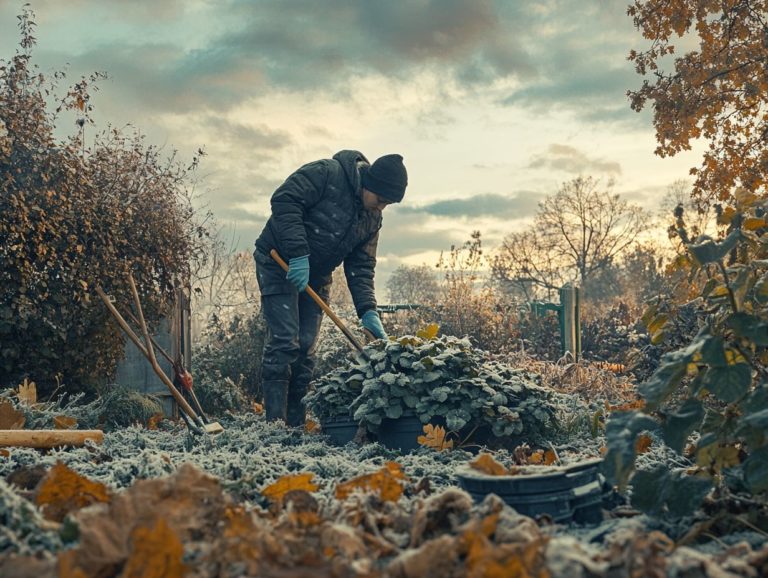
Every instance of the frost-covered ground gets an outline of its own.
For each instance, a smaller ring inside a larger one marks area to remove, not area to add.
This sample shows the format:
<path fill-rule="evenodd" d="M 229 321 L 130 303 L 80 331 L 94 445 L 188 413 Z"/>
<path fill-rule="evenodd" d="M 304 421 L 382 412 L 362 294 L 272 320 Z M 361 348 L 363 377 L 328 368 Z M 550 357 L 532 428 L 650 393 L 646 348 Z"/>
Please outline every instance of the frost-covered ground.
<path fill-rule="evenodd" d="M 436 548 L 438 541 L 415 542 L 411 535 L 421 512 L 446 508 L 447 515 L 439 518 L 455 542 L 454 549 L 465 546 L 472 519 L 488 519 L 493 504 L 474 505 L 470 516 L 463 492 L 456 493 L 455 470 L 474 456 L 461 450 L 439 453 L 426 448 L 405 455 L 375 444 L 334 447 L 320 434 L 309 434 L 266 422 L 261 415 L 245 415 L 220 418 L 226 432 L 212 437 L 191 437 L 181 428 L 149 431 L 138 426 L 106 434 L 103 445 L 46 452 L 17 448 L 0 460 L 0 557 L 21 554 L 52 562 L 54 554 L 78 543 L 64 540 L 61 526 L 46 521 L 30 501 L 32 486 L 54 463 L 61 462 L 91 480 L 104 483 L 119 495 L 128 495 L 140 480 L 163 478 L 181 472 L 186 462 L 217 478 L 229 500 L 253 512 L 266 512 L 270 504 L 259 492 L 283 475 L 310 472 L 319 488 L 313 492 L 323 518 L 351 525 L 351 518 L 334 494 L 337 483 L 380 469 L 387 462 L 396 460 L 410 480 L 404 495 L 387 512 L 386 519 L 378 511 L 381 540 L 392 547 L 386 568 L 378 561 L 379 569 L 393 575 L 412 576 L 416 558 L 430 554 L 425 548 Z M 545 540 L 540 552 L 553 576 L 623 576 L 622 571 L 647 567 L 648 561 L 631 560 L 632 556 L 656 557 L 652 571 L 673 576 L 759 576 L 759 550 L 765 538 L 756 532 L 746 532 L 694 549 L 674 547 L 674 542 L 657 530 L 675 530 L 642 515 L 628 518 L 609 516 L 600 526 L 536 525 L 506 507 L 498 523 L 526 529 L 525 544 Z M 566 456 L 570 451 L 592 456 L 603 441 L 586 437 L 556 447 Z M 649 465 L 665 456 L 663 447 L 642 457 Z M 198 543 L 184 542 L 186 556 L 201 556 Z M 210 555 L 199 575 L 212 575 Z M 352 528 L 347 531 L 370 537 L 370 531 Z M 488 550 L 487 556 L 500 556 L 500 550 Z M 375 567 L 362 564 L 367 573 Z M 272 532 L 283 523 L 273 522 Z M 495 541 L 513 540 L 496 536 Z M 462 567 L 469 576 L 471 567 Z"/>

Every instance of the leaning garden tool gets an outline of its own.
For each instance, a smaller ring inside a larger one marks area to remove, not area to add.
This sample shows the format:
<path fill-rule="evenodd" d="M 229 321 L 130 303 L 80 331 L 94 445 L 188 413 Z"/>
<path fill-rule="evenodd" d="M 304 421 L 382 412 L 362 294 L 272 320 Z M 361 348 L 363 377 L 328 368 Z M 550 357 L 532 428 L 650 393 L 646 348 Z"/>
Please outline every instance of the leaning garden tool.
<path fill-rule="evenodd" d="M 174 371 L 173 385 L 184 394 L 186 393 L 191 399 L 198 414 L 202 419 L 204 423 L 208 424 L 210 420 L 205 413 L 199 401 L 193 388 L 193 379 L 191 374 L 184 367 L 182 356 L 180 352 L 176 360 L 172 359 L 170 355 L 160 346 L 152 336 L 149 337 L 154 346 L 171 365 Z M 135 324 L 140 326 L 140 323 L 132 313 L 128 310 L 128 315 Z"/>
<path fill-rule="evenodd" d="M 147 358 L 156 374 L 167 387 L 178 404 L 186 423 L 191 431 L 198 434 L 205 433 L 219 433 L 225 430 L 218 422 L 206 423 L 195 412 L 183 396 L 177 389 L 159 365 L 154 353 L 154 348 L 144 318 L 137 290 L 133 278 L 129 275 L 129 281 L 137 311 L 139 324 L 141 328 L 146 346 L 141 341 L 112 303 L 101 287 L 97 286 L 96 291 L 120 327 L 143 355 Z"/>
<path fill-rule="evenodd" d="M 332 320 L 355 348 L 367 361 L 370 361 L 368 354 L 364 351 L 363 346 L 354 335 L 349 330 L 343 322 L 311 287 L 307 286 L 305 290 L 307 293 L 317 304 Z M 271 257 L 280 265 L 283 270 L 288 271 L 288 265 L 280 256 L 274 248 L 270 252 Z"/>

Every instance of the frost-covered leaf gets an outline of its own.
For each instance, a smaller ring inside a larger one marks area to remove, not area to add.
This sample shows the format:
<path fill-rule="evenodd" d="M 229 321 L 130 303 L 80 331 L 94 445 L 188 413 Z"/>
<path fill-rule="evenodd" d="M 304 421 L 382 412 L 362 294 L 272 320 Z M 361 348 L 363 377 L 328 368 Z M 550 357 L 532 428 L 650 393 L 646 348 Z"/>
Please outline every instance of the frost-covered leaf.
<path fill-rule="evenodd" d="M 90 480 L 67 467 L 63 462 L 57 462 L 45 476 L 36 492 L 35 501 L 48 520 L 62 521 L 67 514 L 85 507 L 94 503 L 105 503 L 110 501 L 111 494 L 108 488 L 103 484 Z"/>
<path fill-rule="evenodd" d="M 494 459 L 492 455 L 488 453 L 482 453 L 476 458 L 469 462 L 470 467 L 483 473 L 496 476 L 499 475 L 506 475 L 509 473 L 508 469 Z"/>
<path fill-rule="evenodd" d="M 260 493 L 264 496 L 277 502 L 281 502 L 287 493 L 293 491 L 300 490 L 312 493 L 320 488 L 311 481 L 315 475 L 314 473 L 302 473 L 282 476 L 273 483 L 262 489 Z"/>
<path fill-rule="evenodd" d="M 335 493 L 336 498 L 342 500 L 346 499 L 351 493 L 357 490 L 377 492 L 382 500 L 394 502 L 398 501 L 403 492 L 403 487 L 402 483 L 408 479 L 402 471 L 400 465 L 395 462 L 387 462 L 381 469 L 374 473 L 359 476 L 337 485 Z"/>

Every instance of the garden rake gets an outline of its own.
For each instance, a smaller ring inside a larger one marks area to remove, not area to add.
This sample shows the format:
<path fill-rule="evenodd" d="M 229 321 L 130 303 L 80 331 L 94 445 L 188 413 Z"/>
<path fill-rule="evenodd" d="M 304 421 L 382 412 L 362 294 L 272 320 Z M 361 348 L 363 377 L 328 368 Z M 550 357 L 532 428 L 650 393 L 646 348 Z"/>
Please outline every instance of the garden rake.
<path fill-rule="evenodd" d="M 350 331 L 343 322 L 330 308 L 316 292 L 307 284 L 305 291 L 331 319 L 343 333 L 358 352 L 362 355 L 365 360 L 370 362 L 370 356 L 364 351 L 363 346 L 354 335 Z M 288 272 L 288 265 L 281 257 L 275 249 L 270 250 L 271 257 L 275 260 L 286 273 Z M 372 340 L 375 338 L 365 329 L 367 339 Z"/>
<path fill-rule="evenodd" d="M 142 332 L 145 344 L 143 344 L 137 335 L 131 328 L 100 286 L 96 286 L 96 291 L 113 317 L 124 332 L 149 362 L 153 369 L 160 379 L 169 390 L 179 406 L 182 416 L 190 431 L 196 434 L 216 434 L 225 430 L 218 422 L 210 422 L 197 414 L 159 365 L 155 356 L 153 341 L 148 332 L 137 290 L 133 277 L 129 274 L 128 278 L 137 311 L 137 320 Z"/>

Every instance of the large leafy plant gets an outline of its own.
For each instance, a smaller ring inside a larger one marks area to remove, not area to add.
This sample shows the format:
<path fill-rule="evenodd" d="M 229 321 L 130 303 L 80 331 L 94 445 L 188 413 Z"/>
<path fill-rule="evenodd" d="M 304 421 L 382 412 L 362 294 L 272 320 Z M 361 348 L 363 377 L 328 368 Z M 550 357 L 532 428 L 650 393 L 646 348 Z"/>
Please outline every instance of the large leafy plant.
<path fill-rule="evenodd" d="M 614 414 L 607 424 L 608 452 L 606 462 L 619 485 L 628 483 L 634 469 L 636 436 L 643 430 L 657 430 L 669 446 L 681 454 L 685 450 L 697 465 L 686 473 L 662 466 L 639 474 L 633 480 L 635 502 L 645 510 L 683 515 L 692 511 L 713 487 L 725 487 L 727 481 L 739 480 L 735 486 L 756 494 L 768 492 L 768 385 L 766 381 L 768 354 L 768 224 L 766 218 L 766 202 L 753 195 L 743 192 L 737 195 L 735 205 L 719 211 L 719 222 L 729 228 L 719 241 L 702 236 L 692 242 L 688 239 L 682 213 L 678 214 L 678 233 L 688 249 L 685 261 L 692 277 L 702 277 L 700 298 L 705 316 L 699 332 L 689 344 L 663 356 L 660 366 L 640 390 L 646 402 L 644 410 Z M 647 315 L 652 333 L 662 334 L 669 320 L 663 312 L 658 314 L 653 306 Z M 695 444 L 686 447 L 690 435 L 695 433 L 699 436 Z"/>
<path fill-rule="evenodd" d="M 315 381 L 315 389 L 304 398 L 309 410 L 323 421 L 340 416 L 352 417 L 372 431 L 376 431 L 385 419 L 396 419 L 411 411 L 425 424 L 437 418 L 444 420 L 447 430 L 457 432 L 485 426 L 494 436 L 512 436 L 523 435 L 535 437 L 554 425 L 554 407 L 548 401 L 549 391 L 535 384 L 533 375 L 489 359 L 484 352 L 474 349 L 468 339 L 445 336 L 437 338 L 407 336 L 399 339 L 371 344 L 367 349 L 370 362 L 359 356 L 354 363 L 337 369 Z"/>

